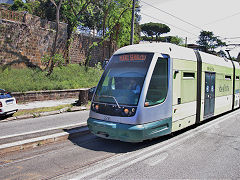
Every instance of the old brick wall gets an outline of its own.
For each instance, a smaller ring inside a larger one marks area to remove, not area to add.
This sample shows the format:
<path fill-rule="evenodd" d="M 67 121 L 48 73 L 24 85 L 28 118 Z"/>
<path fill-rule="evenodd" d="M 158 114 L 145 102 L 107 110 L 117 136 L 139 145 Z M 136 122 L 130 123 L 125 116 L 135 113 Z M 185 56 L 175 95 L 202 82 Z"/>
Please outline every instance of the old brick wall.
<path fill-rule="evenodd" d="M 25 14 L 22 12 L 17 12 L 0 9 L 0 65 L 15 65 L 19 66 L 42 67 L 41 58 L 45 55 L 49 54 L 52 47 L 53 40 L 55 36 L 55 23 L 45 20 L 33 15 L 29 14 Z M 70 52 L 70 63 L 80 63 L 85 61 L 88 49 L 92 42 L 96 41 L 100 41 L 100 38 L 90 36 L 81 34 L 75 34 L 71 45 Z M 110 47 L 108 41 L 105 45 L 105 49 L 103 51 L 103 47 L 98 47 L 93 50 L 91 55 L 92 59 L 90 64 L 93 65 L 97 62 L 109 57 L 113 52 L 114 48 Z M 60 27 L 59 38 L 57 44 L 58 53 L 63 53 L 67 40 L 67 24 L 61 22 Z"/>
<path fill-rule="evenodd" d="M 55 23 L 40 19 L 39 17 L 27 14 L 5 10 L 1 10 L 0 13 L 1 20 L 0 25 L 0 33 L 1 31 L 0 40 L 0 65 L 8 64 L 21 66 L 26 65 L 32 67 L 37 66 L 41 67 L 41 58 L 45 55 L 50 53 L 51 48 L 55 31 L 51 29 L 55 29 Z M 65 30 L 67 25 L 62 23 L 60 26 L 60 37 L 58 43 L 58 47 L 62 47 L 66 41 L 67 35 Z"/>
<path fill-rule="evenodd" d="M 75 34 L 73 39 L 74 39 L 71 45 L 70 53 L 71 63 L 77 63 L 84 62 L 84 61 L 86 58 L 88 49 L 92 44 L 94 42 L 98 42 L 102 40 L 98 37 L 94 37 L 90 35 L 82 34 Z M 107 42 L 106 41 L 105 46 L 103 51 L 103 46 L 100 46 L 96 48 L 94 48 L 91 54 L 92 59 L 90 63 L 91 66 L 93 66 L 98 62 L 102 62 L 106 57 L 108 60 L 113 53 L 113 51 L 117 48 L 111 46 L 110 48 L 110 42 Z"/>

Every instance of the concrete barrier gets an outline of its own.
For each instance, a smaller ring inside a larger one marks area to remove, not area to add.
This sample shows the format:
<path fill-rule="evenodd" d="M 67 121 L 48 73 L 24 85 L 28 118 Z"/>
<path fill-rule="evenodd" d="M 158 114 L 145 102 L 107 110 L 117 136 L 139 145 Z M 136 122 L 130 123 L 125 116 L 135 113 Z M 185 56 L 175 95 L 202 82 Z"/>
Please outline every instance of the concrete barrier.
<path fill-rule="evenodd" d="M 82 89 L 77 89 L 59 90 L 53 90 L 37 91 L 19 92 L 12 92 L 11 94 L 15 97 L 17 101 L 21 103 L 37 101 L 54 100 L 70 98 L 78 98 L 79 100 L 80 105 L 86 104 L 88 99 L 88 96 L 89 88 L 80 88 Z"/>

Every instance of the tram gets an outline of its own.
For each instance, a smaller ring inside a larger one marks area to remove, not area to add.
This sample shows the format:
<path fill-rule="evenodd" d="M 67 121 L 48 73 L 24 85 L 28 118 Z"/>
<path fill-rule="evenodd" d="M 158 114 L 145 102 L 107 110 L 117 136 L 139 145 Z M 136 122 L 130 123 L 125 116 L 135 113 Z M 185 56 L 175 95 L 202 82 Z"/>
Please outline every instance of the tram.
<path fill-rule="evenodd" d="M 240 67 L 239 63 L 213 55 L 168 43 L 152 43 L 150 44 L 144 44 L 132 45 L 121 48 L 114 53 L 109 62 L 100 80 L 93 96 L 90 113 L 87 122 L 89 130 L 95 135 L 100 137 L 128 142 L 141 142 L 145 140 L 150 139 L 169 134 L 205 120 L 209 118 L 234 109 L 239 108 L 240 71 Z"/>

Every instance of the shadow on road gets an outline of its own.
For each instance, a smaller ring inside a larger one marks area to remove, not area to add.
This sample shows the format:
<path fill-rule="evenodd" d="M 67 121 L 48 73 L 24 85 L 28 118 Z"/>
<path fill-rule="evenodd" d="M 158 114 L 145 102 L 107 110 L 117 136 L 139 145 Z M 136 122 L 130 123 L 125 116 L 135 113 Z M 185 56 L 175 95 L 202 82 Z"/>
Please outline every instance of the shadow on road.
<path fill-rule="evenodd" d="M 1 116 L 0 114 L 0 121 L 3 120 L 7 119 L 8 118 L 14 116 L 12 115 L 7 115 Z"/>
<path fill-rule="evenodd" d="M 88 132 L 89 133 L 79 135 L 74 137 L 70 136 L 69 139 L 74 145 L 87 149 L 95 151 L 100 151 L 114 153 L 125 153 L 134 151 L 159 143 L 167 140 L 171 138 L 173 136 L 169 135 L 163 136 L 155 139 L 149 140 L 143 141 L 145 142 L 135 143 L 123 142 L 116 140 L 104 139 L 96 136 Z M 75 129 L 79 129 L 79 126 L 78 128 L 68 129 L 63 130 L 67 132 L 74 131 Z"/>
<path fill-rule="evenodd" d="M 98 151 L 108 152 L 113 153 L 125 153 L 134 151 L 160 143 L 168 140 L 185 132 L 200 126 L 219 117 L 220 116 L 216 116 L 216 117 L 206 120 L 198 124 L 193 125 L 182 130 L 175 132 L 171 134 L 160 137 L 142 142 L 138 143 L 133 143 L 123 142 L 116 140 L 104 139 L 96 136 L 90 133 L 89 132 L 85 134 L 79 135 L 76 137 L 70 137 L 69 140 L 74 144 L 77 146 L 91 150 Z M 75 129 L 67 129 L 69 130 L 64 130 L 68 132 Z"/>

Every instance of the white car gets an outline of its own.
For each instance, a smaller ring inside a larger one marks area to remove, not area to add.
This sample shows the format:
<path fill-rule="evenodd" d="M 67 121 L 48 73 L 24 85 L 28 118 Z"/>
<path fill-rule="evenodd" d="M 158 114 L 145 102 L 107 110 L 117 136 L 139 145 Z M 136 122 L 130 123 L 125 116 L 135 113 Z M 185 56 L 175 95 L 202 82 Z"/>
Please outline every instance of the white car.
<path fill-rule="evenodd" d="M 18 111 L 17 103 L 15 98 L 9 93 L 2 89 L 0 89 L 0 116 L 12 115 L 13 114 Z"/>

